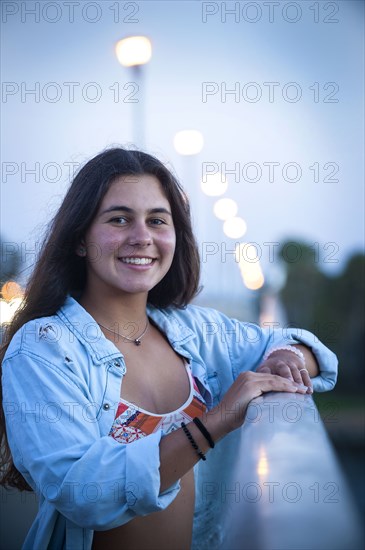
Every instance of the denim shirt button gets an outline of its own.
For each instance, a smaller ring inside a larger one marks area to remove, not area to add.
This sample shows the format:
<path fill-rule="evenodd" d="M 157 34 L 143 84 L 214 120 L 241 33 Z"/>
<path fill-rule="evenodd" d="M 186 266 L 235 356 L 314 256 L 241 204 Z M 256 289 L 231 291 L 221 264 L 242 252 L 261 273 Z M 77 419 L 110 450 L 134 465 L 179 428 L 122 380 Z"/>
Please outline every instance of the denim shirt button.
<path fill-rule="evenodd" d="M 105 410 L 109 410 L 110 409 L 110 405 L 107 403 L 106 402 L 103 406 L 104 411 Z"/>

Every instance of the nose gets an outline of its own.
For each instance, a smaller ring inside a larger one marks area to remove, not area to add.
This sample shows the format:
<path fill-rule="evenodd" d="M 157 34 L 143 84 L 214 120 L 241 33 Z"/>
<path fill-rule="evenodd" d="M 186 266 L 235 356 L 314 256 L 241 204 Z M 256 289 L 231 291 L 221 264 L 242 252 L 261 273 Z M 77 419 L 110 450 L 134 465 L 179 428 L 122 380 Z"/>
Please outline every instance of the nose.
<path fill-rule="evenodd" d="M 145 223 L 141 222 L 141 223 L 134 223 L 128 240 L 128 244 L 132 246 L 147 246 L 152 244 L 152 238 L 151 234 L 150 229 Z"/>

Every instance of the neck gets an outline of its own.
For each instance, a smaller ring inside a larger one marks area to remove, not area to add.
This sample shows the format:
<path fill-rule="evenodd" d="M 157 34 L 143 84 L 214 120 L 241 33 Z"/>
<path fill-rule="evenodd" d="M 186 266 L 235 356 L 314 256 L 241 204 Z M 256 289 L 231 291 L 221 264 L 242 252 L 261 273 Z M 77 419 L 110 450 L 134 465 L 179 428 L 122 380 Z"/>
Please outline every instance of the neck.
<path fill-rule="evenodd" d="M 119 296 L 114 293 L 111 295 L 104 294 L 99 292 L 95 293 L 85 291 L 81 296 L 80 303 L 97 322 L 111 328 L 117 325 L 121 327 L 128 323 L 133 323 L 141 327 L 141 332 L 145 326 L 147 316 L 146 312 L 147 298 L 147 293 L 135 294 L 124 294 Z"/>

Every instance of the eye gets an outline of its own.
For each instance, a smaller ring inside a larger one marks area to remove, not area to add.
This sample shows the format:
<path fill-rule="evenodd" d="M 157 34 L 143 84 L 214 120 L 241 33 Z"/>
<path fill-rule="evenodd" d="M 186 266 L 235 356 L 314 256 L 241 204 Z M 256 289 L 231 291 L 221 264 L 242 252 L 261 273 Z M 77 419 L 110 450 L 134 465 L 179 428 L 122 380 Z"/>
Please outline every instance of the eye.
<path fill-rule="evenodd" d="M 160 218 L 153 218 L 149 220 L 152 225 L 159 225 L 166 224 L 166 221 Z"/>
<path fill-rule="evenodd" d="M 119 216 L 111 219 L 110 222 L 115 223 L 120 225 L 124 225 L 128 220 L 123 216 Z"/>

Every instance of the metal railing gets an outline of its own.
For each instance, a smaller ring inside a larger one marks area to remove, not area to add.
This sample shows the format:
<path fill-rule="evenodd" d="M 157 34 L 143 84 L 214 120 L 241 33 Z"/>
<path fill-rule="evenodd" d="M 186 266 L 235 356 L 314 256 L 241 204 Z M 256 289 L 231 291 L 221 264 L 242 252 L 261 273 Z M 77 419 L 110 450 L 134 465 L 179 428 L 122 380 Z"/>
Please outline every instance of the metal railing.
<path fill-rule="evenodd" d="M 228 507 L 220 546 L 222 550 L 360 550 L 365 547 L 359 516 L 312 397 L 307 395 L 280 393 L 268 393 L 252 401 L 248 409 L 235 464 L 226 487 L 229 491 Z"/>

